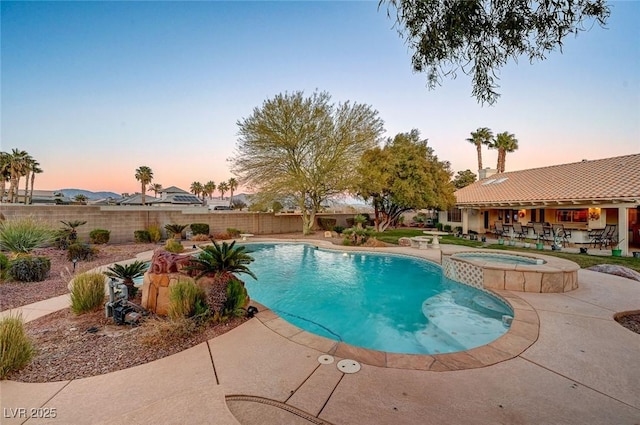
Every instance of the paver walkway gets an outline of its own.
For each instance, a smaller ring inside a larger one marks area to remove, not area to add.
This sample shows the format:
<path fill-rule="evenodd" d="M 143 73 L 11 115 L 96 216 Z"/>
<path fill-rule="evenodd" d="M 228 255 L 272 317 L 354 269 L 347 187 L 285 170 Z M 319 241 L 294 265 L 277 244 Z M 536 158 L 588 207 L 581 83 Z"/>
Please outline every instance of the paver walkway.
<path fill-rule="evenodd" d="M 305 338 L 289 338 L 273 330 L 257 317 L 226 334 L 167 358 L 125 370 L 90 378 L 42 384 L 30 384 L 7 381 L 0 382 L 0 423 L 105 424 L 288 424 L 330 423 L 335 425 L 376 424 L 640 424 L 640 371 L 638 360 L 640 336 L 622 327 L 613 320 L 613 313 L 638 309 L 640 302 L 640 282 L 584 270 L 579 270 L 579 289 L 563 294 L 517 294 L 536 310 L 540 323 L 538 340 L 518 356 L 491 366 L 465 370 L 439 372 L 364 365 L 357 373 L 345 374 L 335 366 L 340 357 L 330 364 L 322 364 L 317 360 L 324 352 L 305 343 Z M 28 419 L 12 417 L 21 412 L 45 414 L 55 408 L 56 419 Z M 436 259 L 440 255 L 434 250 L 414 250 L 410 253 Z M 43 312 L 48 307 L 45 301 L 41 306 L 28 306 L 24 311 Z M 63 299 L 55 299 L 51 308 L 64 308 Z"/>

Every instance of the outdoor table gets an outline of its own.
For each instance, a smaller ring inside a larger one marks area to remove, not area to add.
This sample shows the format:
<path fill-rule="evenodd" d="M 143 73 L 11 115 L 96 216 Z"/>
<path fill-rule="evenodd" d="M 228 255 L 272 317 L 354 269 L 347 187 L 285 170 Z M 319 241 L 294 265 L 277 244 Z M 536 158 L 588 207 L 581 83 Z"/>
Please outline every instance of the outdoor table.
<path fill-rule="evenodd" d="M 432 246 L 435 250 L 440 248 L 438 235 L 439 236 L 448 235 L 449 233 L 447 232 L 426 230 L 422 232 L 426 234 L 426 235 L 433 236 Z"/>

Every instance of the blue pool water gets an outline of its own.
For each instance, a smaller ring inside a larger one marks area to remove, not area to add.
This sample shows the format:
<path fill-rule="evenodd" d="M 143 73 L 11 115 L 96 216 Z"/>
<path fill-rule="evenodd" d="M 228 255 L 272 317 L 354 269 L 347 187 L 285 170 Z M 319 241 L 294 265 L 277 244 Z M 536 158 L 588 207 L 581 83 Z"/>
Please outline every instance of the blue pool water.
<path fill-rule="evenodd" d="M 496 253 L 466 253 L 458 253 L 453 255 L 453 258 L 461 258 L 470 260 L 494 262 L 513 265 L 515 264 L 526 265 L 530 265 L 543 264 L 545 261 L 541 259 L 531 258 L 515 255 Z"/>
<path fill-rule="evenodd" d="M 267 306 L 287 321 L 307 331 L 356 346 L 383 351 L 400 353 L 429 354 L 455 352 L 486 344 L 497 338 L 509 329 L 503 323 L 503 315 L 513 316 L 512 310 L 499 299 L 479 290 L 444 278 L 438 265 L 415 258 L 367 253 L 345 253 L 320 249 L 304 244 L 246 244 L 255 260 L 249 267 L 259 277 L 257 281 L 246 275 L 242 276 L 251 298 Z"/>

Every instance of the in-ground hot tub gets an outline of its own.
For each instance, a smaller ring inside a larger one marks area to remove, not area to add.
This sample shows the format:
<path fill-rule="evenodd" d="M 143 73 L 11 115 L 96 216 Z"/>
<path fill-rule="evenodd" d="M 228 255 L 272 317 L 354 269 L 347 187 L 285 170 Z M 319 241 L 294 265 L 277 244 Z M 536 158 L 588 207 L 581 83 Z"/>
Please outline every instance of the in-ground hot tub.
<path fill-rule="evenodd" d="M 576 263 L 566 260 L 543 255 L 506 253 L 501 251 L 485 250 L 466 251 L 449 254 L 442 254 L 442 266 L 444 275 L 449 278 L 479 288 L 508 290 L 524 292 L 537 292 L 550 293 L 567 292 L 578 288 L 577 273 L 579 267 Z"/>

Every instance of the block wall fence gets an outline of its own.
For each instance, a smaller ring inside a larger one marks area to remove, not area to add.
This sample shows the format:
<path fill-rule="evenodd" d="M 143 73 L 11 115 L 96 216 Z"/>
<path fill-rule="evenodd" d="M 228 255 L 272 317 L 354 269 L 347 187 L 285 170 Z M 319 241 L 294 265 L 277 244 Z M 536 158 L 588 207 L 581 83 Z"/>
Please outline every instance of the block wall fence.
<path fill-rule="evenodd" d="M 146 229 L 150 225 L 158 225 L 166 238 L 165 224 L 180 224 L 209 223 L 211 234 L 222 233 L 228 228 L 238 229 L 245 233 L 251 233 L 257 235 L 291 233 L 302 233 L 302 220 L 300 214 L 282 214 L 230 211 L 210 211 L 205 208 L 195 207 L 178 209 L 169 207 L 128 207 L 112 206 L 56 205 L 49 206 L 39 205 L 19 205 L 1 204 L 0 212 L 7 219 L 29 215 L 47 222 L 55 229 L 63 227 L 60 221 L 84 220 L 88 223 L 77 229 L 80 240 L 88 241 L 90 231 L 97 228 L 110 230 L 110 243 L 126 243 L 134 241 L 134 231 Z M 354 216 L 354 214 L 335 213 L 322 213 L 317 217 L 335 217 L 338 225 L 346 226 L 346 219 Z"/>

